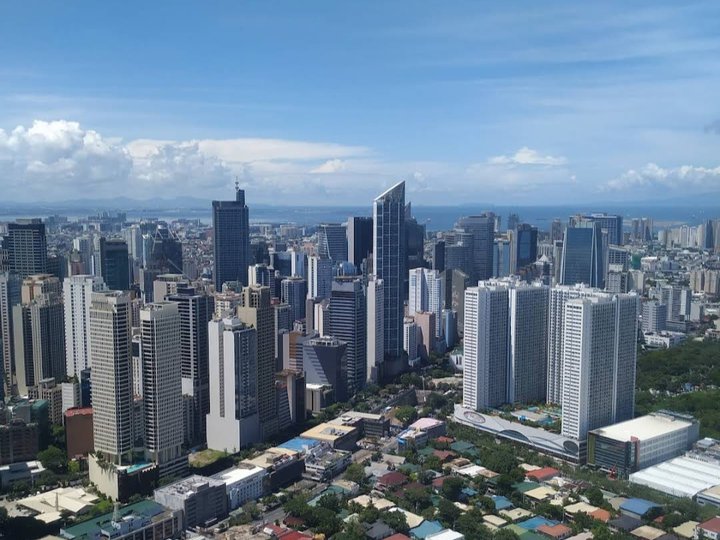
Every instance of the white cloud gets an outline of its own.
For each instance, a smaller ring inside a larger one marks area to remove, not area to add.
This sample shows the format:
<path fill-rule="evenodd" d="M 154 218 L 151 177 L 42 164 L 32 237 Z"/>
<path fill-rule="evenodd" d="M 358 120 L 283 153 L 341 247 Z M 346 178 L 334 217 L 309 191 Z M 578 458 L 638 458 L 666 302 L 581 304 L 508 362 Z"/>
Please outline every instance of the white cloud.
<path fill-rule="evenodd" d="M 548 155 L 543 155 L 538 151 L 524 146 L 512 155 L 503 155 L 492 157 L 487 162 L 492 165 L 508 165 L 512 166 L 519 165 L 529 165 L 558 166 L 565 165 L 568 160 L 564 157 L 559 157 Z"/>
<path fill-rule="evenodd" d="M 660 188 L 672 190 L 682 190 L 686 193 L 693 192 L 699 193 L 720 191 L 720 166 L 714 168 L 686 165 L 674 168 L 664 168 L 652 162 L 639 169 L 630 169 L 618 177 L 607 182 L 604 187 L 604 191 L 617 191 Z"/>
<path fill-rule="evenodd" d="M 343 171 L 347 169 L 347 162 L 343 160 L 339 159 L 333 159 L 325 161 L 322 165 L 314 168 L 309 172 L 313 173 L 318 173 L 322 174 L 327 173 L 335 173 Z"/>

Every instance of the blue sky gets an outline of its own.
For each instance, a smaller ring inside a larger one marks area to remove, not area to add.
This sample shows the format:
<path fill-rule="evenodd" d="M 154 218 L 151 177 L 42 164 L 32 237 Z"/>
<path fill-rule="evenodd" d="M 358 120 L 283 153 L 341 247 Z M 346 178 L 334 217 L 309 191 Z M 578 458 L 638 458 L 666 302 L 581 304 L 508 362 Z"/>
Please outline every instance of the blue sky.
<path fill-rule="evenodd" d="M 720 6 L 717 2 L 439 2 L 324 1 L 228 2 L 25 2 L 0 3 L 0 190 L 9 201 L 125 196 L 139 197 L 189 195 L 211 198 L 226 193 L 237 175 L 248 190 L 248 201 L 288 204 L 357 204 L 400 179 L 407 179 L 409 198 L 419 204 L 472 202 L 506 204 L 573 203 L 577 201 L 671 201 L 678 196 L 720 197 Z"/>

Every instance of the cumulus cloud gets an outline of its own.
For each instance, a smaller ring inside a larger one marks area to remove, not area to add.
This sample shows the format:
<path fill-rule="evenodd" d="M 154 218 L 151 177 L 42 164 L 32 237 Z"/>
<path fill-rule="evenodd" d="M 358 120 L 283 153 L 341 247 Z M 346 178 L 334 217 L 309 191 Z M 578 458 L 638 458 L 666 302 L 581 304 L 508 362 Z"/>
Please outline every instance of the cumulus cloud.
<path fill-rule="evenodd" d="M 489 158 L 488 163 L 491 165 L 508 165 L 513 166 L 530 165 L 553 166 L 559 166 L 567 164 L 567 158 L 542 154 L 538 151 L 525 146 L 520 149 L 512 155 L 502 155 Z"/>
<path fill-rule="evenodd" d="M 607 182 L 603 188 L 607 191 L 617 191 L 660 188 L 673 190 L 680 189 L 684 191 L 702 192 L 711 191 L 715 192 L 720 190 L 720 167 L 710 168 L 687 165 L 674 168 L 665 168 L 653 163 L 649 163 L 641 168 L 628 170 L 618 177 Z"/>
<path fill-rule="evenodd" d="M 311 170 L 310 172 L 323 174 L 326 173 L 335 173 L 343 171 L 347 169 L 347 162 L 343 160 L 339 159 L 326 160 L 322 165 L 321 165 Z"/>

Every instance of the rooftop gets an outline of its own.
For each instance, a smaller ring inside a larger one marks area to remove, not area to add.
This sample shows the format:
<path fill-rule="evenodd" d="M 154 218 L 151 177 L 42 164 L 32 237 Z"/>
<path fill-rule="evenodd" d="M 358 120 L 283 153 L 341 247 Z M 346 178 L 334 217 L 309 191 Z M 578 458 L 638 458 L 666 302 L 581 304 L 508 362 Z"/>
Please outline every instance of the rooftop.
<path fill-rule="evenodd" d="M 715 517 L 700 524 L 698 527 L 708 531 L 720 534 L 720 517 Z"/>
<path fill-rule="evenodd" d="M 619 441 L 627 442 L 631 442 L 637 438 L 641 441 L 665 435 L 675 431 L 689 428 L 692 424 L 690 420 L 685 420 L 669 414 L 657 413 L 653 413 L 648 415 L 594 430 L 591 432 L 599 435 Z"/>
<path fill-rule="evenodd" d="M 92 407 L 76 407 L 74 408 L 70 408 L 66 410 L 65 415 L 67 417 L 90 415 L 92 415 L 93 411 Z"/>
<path fill-rule="evenodd" d="M 643 525 L 630 532 L 634 536 L 646 540 L 655 540 L 660 537 L 666 534 L 664 531 L 648 525 Z"/>
<path fill-rule="evenodd" d="M 96 517 L 74 526 L 65 529 L 61 529 L 60 536 L 72 540 L 90 540 L 96 538 L 101 530 L 110 528 L 113 517 L 113 512 Z M 150 519 L 163 513 L 167 510 L 161 505 L 151 500 L 145 500 L 123 507 L 118 512 L 121 520 L 128 517 L 133 516 L 142 517 Z"/>
<path fill-rule="evenodd" d="M 660 505 L 651 501 L 639 498 L 630 498 L 620 505 L 620 510 L 623 512 L 627 512 L 641 516 L 643 516 L 654 508 L 660 508 Z"/>
<path fill-rule="evenodd" d="M 425 430 L 433 428 L 444 424 L 444 422 L 440 420 L 432 418 L 421 418 L 409 426 L 410 428 L 418 430 Z"/>
<path fill-rule="evenodd" d="M 308 438 L 300 437 L 296 437 L 278 445 L 278 448 L 283 448 L 292 450 L 298 453 L 304 453 L 309 449 L 320 444 L 317 440 Z"/>
<path fill-rule="evenodd" d="M 660 464 L 642 470 L 631 474 L 629 478 L 631 483 L 644 485 L 674 496 L 693 497 L 699 492 L 720 484 L 720 465 L 691 457 L 687 455 L 678 457 Z"/>
<path fill-rule="evenodd" d="M 156 493 L 165 494 L 170 494 L 179 495 L 184 497 L 188 497 L 200 491 L 211 487 L 224 486 L 225 481 L 215 478 L 206 477 L 198 475 L 192 475 L 192 476 L 179 480 L 175 482 L 159 488 L 155 490 Z"/>
<path fill-rule="evenodd" d="M 349 434 L 358 429 L 356 427 L 337 424 L 322 423 L 302 433 L 302 437 L 325 441 L 332 442 Z"/>

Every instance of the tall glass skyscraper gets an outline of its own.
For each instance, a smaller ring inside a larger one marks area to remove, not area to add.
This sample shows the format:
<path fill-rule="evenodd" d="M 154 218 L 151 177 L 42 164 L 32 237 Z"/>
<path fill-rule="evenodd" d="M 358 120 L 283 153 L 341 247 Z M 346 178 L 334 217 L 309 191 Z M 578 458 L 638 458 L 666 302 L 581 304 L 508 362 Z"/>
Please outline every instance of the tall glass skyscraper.
<path fill-rule="evenodd" d="M 373 240 L 374 267 L 376 276 L 384 281 L 384 296 L 383 301 L 385 354 L 396 358 L 401 356 L 403 349 L 403 302 L 404 294 L 401 289 L 406 275 L 405 264 L 405 185 L 404 181 L 393 186 L 374 200 L 373 211 L 373 221 L 374 225 Z"/>
<path fill-rule="evenodd" d="M 244 285 L 248 285 L 248 267 L 250 263 L 249 226 L 249 211 L 245 201 L 245 194 L 243 190 L 236 186 L 236 197 L 234 201 L 213 201 L 214 267 L 214 279 L 216 291 L 221 291 L 223 282 L 232 281 L 239 281 Z"/>
<path fill-rule="evenodd" d="M 604 271 L 602 234 L 600 224 L 595 222 L 583 222 L 574 227 L 568 227 L 565 232 L 563 247 L 561 274 L 561 285 L 572 285 L 582 283 L 591 287 L 604 288 Z"/>
<path fill-rule="evenodd" d="M 480 280 L 490 279 L 493 274 L 493 263 L 495 216 L 493 213 L 484 213 L 477 216 L 470 216 L 461 218 L 457 223 L 457 227 L 472 235 L 472 263 L 470 275 L 470 282 L 475 283 Z"/>
<path fill-rule="evenodd" d="M 8 253 L 9 272 L 18 274 L 22 279 L 30 275 L 47 273 L 47 247 L 45 226 L 40 219 L 30 219 L 28 220 L 19 220 L 15 223 L 8 224 L 8 233 L 5 243 Z"/>
<path fill-rule="evenodd" d="M 109 290 L 129 290 L 130 286 L 130 277 L 129 256 L 127 243 L 124 240 L 100 238 L 100 263 L 101 275 Z"/>

